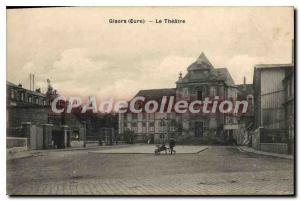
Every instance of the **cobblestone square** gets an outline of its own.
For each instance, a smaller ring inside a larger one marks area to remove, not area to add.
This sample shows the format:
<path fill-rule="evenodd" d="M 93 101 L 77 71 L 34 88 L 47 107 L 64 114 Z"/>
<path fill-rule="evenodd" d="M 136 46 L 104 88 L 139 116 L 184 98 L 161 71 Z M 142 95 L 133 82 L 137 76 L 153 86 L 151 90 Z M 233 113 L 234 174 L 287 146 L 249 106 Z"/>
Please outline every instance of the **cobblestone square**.
<path fill-rule="evenodd" d="M 227 146 L 209 146 L 204 150 L 198 153 L 167 155 L 115 153 L 114 154 L 87 150 L 52 152 L 51 151 L 32 157 L 11 160 L 7 161 L 7 193 L 11 195 L 292 195 L 294 191 L 293 176 L 293 160 L 242 152 L 235 147 Z M 119 148 L 111 148 L 114 150 Z"/>

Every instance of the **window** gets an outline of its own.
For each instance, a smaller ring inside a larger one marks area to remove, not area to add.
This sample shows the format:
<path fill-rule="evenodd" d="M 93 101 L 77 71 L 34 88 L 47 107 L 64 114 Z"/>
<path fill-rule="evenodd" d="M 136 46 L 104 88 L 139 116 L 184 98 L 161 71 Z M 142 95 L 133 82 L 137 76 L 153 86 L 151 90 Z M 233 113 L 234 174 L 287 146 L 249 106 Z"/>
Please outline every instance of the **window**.
<path fill-rule="evenodd" d="M 24 101 L 24 93 L 20 93 L 20 100 L 23 101 Z"/>
<path fill-rule="evenodd" d="M 149 119 L 150 119 L 154 120 L 154 116 L 155 118 L 154 113 L 150 113 L 149 115 Z"/>
<path fill-rule="evenodd" d="M 198 90 L 197 93 L 197 100 L 203 100 L 203 94 L 201 90 Z"/>
<path fill-rule="evenodd" d="M 143 133 L 147 132 L 146 122 L 142 122 L 142 131 Z"/>
<path fill-rule="evenodd" d="M 35 99 L 35 104 L 39 104 L 39 98 L 37 96 Z"/>
<path fill-rule="evenodd" d="M 248 96 L 247 94 L 247 101 L 249 105 L 249 103 L 253 104 L 253 95 L 249 94 Z"/>
<path fill-rule="evenodd" d="M 147 114 L 146 113 L 142 113 L 142 117 L 144 121 L 145 120 L 147 119 Z"/>
<path fill-rule="evenodd" d="M 30 96 L 28 96 L 28 102 L 31 103 L 32 101 L 32 97 Z"/>
<path fill-rule="evenodd" d="M 210 91 L 211 97 L 215 97 L 216 95 L 216 88 L 214 87 L 210 87 Z"/>
<path fill-rule="evenodd" d="M 188 88 L 184 88 L 183 91 L 183 98 L 185 99 L 189 97 Z"/>
<path fill-rule="evenodd" d="M 149 130 L 150 132 L 154 132 L 154 122 L 149 122 Z"/>
<path fill-rule="evenodd" d="M 10 95 L 11 99 L 14 99 L 15 97 L 15 93 L 13 89 L 10 90 Z"/>
<path fill-rule="evenodd" d="M 137 123 L 132 123 L 132 130 L 135 132 L 139 131 L 138 130 Z"/>
<path fill-rule="evenodd" d="M 137 114 L 136 113 L 132 113 L 132 119 L 135 120 L 137 119 Z"/>

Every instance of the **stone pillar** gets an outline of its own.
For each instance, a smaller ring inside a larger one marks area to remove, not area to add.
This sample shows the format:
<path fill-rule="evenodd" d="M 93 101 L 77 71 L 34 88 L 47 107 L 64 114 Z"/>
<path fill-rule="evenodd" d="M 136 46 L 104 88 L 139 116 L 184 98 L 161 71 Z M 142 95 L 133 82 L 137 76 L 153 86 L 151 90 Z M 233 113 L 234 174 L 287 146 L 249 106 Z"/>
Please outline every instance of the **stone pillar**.
<path fill-rule="evenodd" d="M 26 138 L 27 138 L 27 147 L 30 148 L 30 140 L 31 126 L 31 122 L 22 122 L 21 125 L 22 125 L 22 129 Z"/>
<path fill-rule="evenodd" d="M 68 126 L 67 125 L 63 125 L 61 126 L 62 132 L 62 140 L 64 141 L 61 142 L 63 146 L 62 147 L 62 148 L 66 148 L 68 143 Z"/>
<path fill-rule="evenodd" d="M 67 147 L 71 147 L 71 129 L 68 129 L 67 134 Z"/>
<path fill-rule="evenodd" d="M 53 124 L 42 124 L 43 130 L 43 149 L 47 149 L 52 148 L 52 130 Z"/>
<path fill-rule="evenodd" d="M 87 133 L 86 122 L 82 122 L 83 124 L 83 147 L 86 147 L 86 135 Z"/>

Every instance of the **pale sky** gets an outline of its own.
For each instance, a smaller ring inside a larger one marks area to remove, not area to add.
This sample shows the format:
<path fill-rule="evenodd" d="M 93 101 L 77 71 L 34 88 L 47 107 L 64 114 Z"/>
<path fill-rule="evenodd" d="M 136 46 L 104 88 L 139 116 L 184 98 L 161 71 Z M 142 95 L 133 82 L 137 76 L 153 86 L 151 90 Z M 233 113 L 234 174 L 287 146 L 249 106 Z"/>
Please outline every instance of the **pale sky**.
<path fill-rule="evenodd" d="M 293 7 L 263 7 L 225 8 L 208 7 L 162 8 L 158 7 L 138 8 L 87 7 L 85 8 L 52 8 L 7 10 L 7 79 L 15 84 L 22 83 L 24 87 L 29 88 L 29 72 L 34 73 L 36 78 L 35 86 L 46 90 L 46 81 L 48 77 L 60 94 L 65 96 L 76 95 L 84 97 L 92 95 L 105 100 L 111 97 L 118 99 L 130 98 L 142 89 L 165 88 L 175 87 L 180 70 L 185 75 L 188 65 L 195 61 L 203 51 L 215 68 L 227 67 L 236 84 L 241 84 L 245 75 L 248 83 L 253 83 L 253 65 L 263 63 L 291 63 L 292 43 L 294 29 L 293 12 Z M 173 19 L 184 19 L 186 24 L 157 24 L 153 23 L 137 24 L 109 24 L 107 20 L 112 19 L 140 19 L 151 20 L 168 18 Z"/>

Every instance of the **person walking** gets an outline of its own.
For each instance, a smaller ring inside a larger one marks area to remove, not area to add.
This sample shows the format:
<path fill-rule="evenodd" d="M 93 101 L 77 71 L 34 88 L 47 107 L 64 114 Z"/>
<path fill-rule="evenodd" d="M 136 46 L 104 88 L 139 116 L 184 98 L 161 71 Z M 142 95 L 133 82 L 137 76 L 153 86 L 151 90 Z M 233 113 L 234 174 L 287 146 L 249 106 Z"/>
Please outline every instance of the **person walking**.
<path fill-rule="evenodd" d="M 172 152 L 176 152 L 172 149 L 174 149 L 176 142 L 175 144 L 175 139 L 174 138 L 170 138 L 169 143 L 169 147 L 171 151 L 171 155 L 174 153 Z"/>

